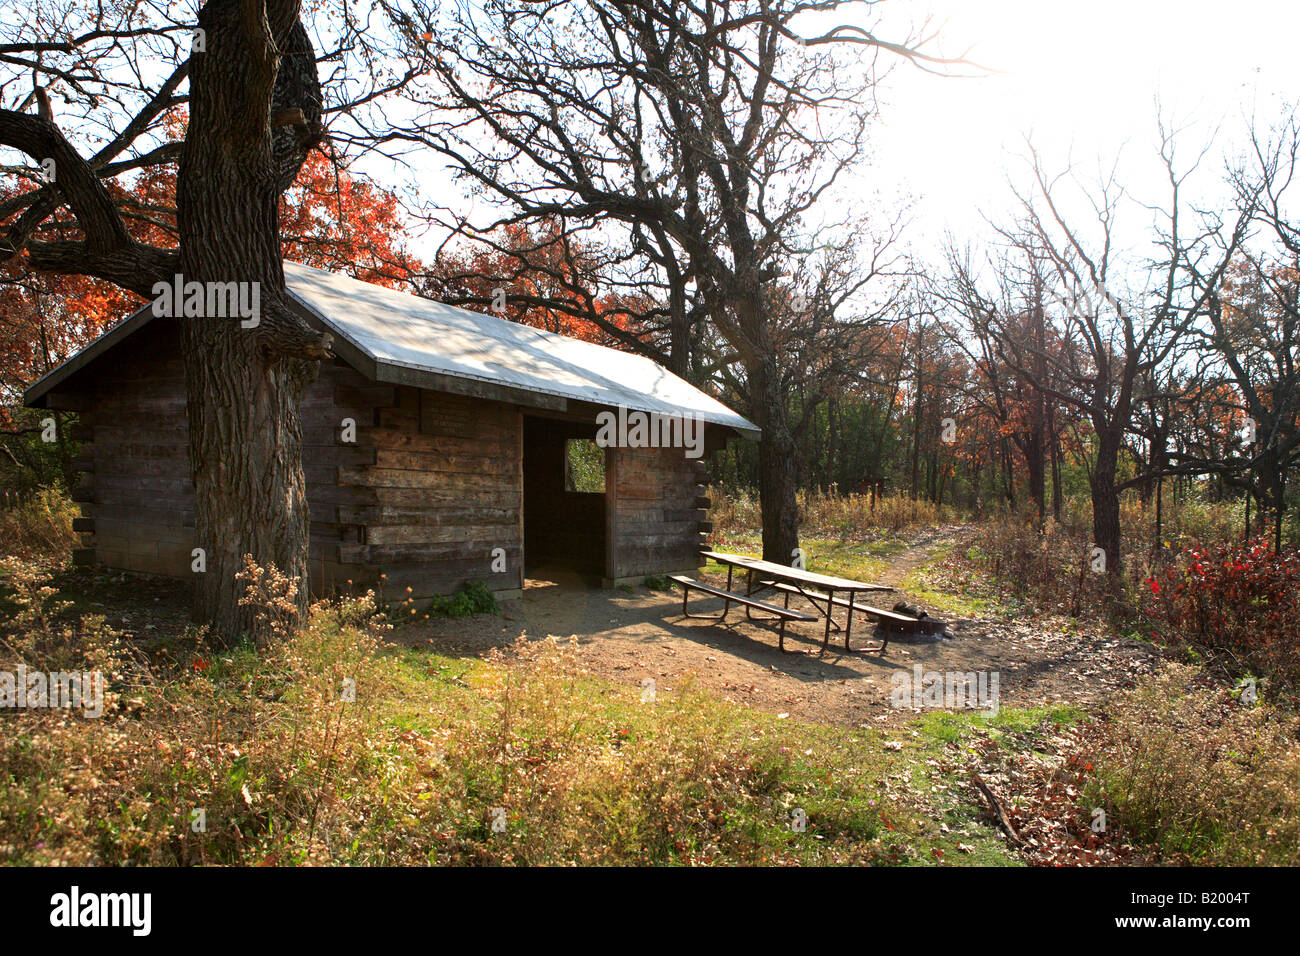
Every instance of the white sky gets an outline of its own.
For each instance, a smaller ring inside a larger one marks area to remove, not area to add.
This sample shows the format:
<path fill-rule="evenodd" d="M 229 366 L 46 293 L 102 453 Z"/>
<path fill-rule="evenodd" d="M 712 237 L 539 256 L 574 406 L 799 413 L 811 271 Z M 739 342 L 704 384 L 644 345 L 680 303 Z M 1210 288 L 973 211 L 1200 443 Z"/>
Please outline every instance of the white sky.
<path fill-rule="evenodd" d="M 1208 143 L 1212 147 L 1184 194 L 1187 199 L 1222 199 L 1221 175 L 1225 157 L 1239 153 L 1252 115 L 1262 130 L 1279 120 L 1288 102 L 1300 103 L 1300 0 L 1238 0 L 1230 4 L 1205 0 L 883 0 L 824 20 L 870 22 L 883 39 L 902 39 L 929 17 L 939 34 L 931 52 L 953 55 L 964 52 L 990 72 L 976 78 L 942 78 L 898 62 L 878 89 L 882 109 L 872 134 L 872 161 L 848 187 L 867 205 L 909 206 L 904 245 L 922 259 L 936 259 L 947 232 L 963 243 L 989 236 L 984 216 L 1005 224 L 1016 214 L 1008 180 L 1028 185 L 1025 136 L 1031 136 L 1050 172 L 1061 172 L 1069 162 L 1086 183 L 1118 162 L 1119 182 L 1134 200 L 1163 204 L 1169 193 L 1157 152 L 1159 113 L 1181 128 L 1178 157 L 1189 164 Z M 438 156 L 410 156 L 426 194 L 463 209 L 476 204 L 451 184 Z M 1144 256 L 1152 214 L 1131 203 L 1122 213 L 1118 237 L 1132 241 L 1131 255 Z M 430 254 L 437 238 L 430 234 L 411 238 L 417 253 Z"/>
<path fill-rule="evenodd" d="M 1295 46 L 1300 33 L 1300 4 L 1290 0 L 1238 0 L 1228 3 L 1199 0 L 890 0 L 873 8 L 887 25 L 900 24 L 900 31 L 880 30 L 882 36 L 894 35 L 931 14 L 941 29 L 940 50 L 952 55 L 972 46 L 971 59 L 1000 72 L 977 79 L 942 79 L 903 65 L 895 70 L 882 87 L 882 119 L 876 130 L 871 186 L 911 195 L 910 243 L 919 252 L 938 243 L 945 229 L 965 238 L 983 232 L 981 212 L 1003 222 L 1009 213 L 1008 176 L 1025 183 L 1025 136 L 1030 133 L 1050 170 L 1061 170 L 1070 159 L 1080 173 L 1090 177 L 1120 158 L 1120 183 L 1138 198 L 1154 202 L 1165 199 L 1156 152 L 1158 111 L 1188 127 L 1178 142 L 1188 162 L 1208 143 L 1214 144 L 1199 184 L 1210 190 L 1222 169 L 1222 155 L 1238 151 L 1251 114 L 1267 126 L 1280 116 L 1285 102 L 1300 100 L 1300 67 Z"/>

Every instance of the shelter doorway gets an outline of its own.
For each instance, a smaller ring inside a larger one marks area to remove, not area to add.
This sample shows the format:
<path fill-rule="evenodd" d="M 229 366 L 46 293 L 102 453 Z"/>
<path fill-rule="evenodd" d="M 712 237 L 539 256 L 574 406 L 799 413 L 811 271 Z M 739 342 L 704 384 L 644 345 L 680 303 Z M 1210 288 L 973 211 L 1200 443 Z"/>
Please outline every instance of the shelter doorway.
<path fill-rule="evenodd" d="M 524 566 L 526 578 L 557 571 L 599 577 L 605 569 L 607 546 L 607 498 L 606 475 L 607 451 L 595 444 L 596 426 L 592 424 L 525 416 L 523 432 L 523 498 Z"/>

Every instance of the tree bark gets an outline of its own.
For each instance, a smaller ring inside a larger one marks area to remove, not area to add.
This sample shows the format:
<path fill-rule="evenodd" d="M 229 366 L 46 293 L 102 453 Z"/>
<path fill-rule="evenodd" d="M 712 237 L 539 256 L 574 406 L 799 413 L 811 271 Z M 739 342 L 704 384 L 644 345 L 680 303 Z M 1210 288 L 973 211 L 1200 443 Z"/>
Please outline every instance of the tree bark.
<path fill-rule="evenodd" d="M 1043 523 L 1046 515 L 1045 448 L 1043 429 L 1035 423 L 1026 436 L 1024 444 L 1024 456 L 1026 464 L 1027 482 L 1030 495 L 1037 509 L 1039 525 Z"/>
<path fill-rule="evenodd" d="M 774 563 L 791 565 L 798 542 L 798 505 L 797 501 L 796 444 L 790 426 L 788 413 L 780 386 L 780 370 L 774 358 L 759 363 L 750 373 L 751 393 L 754 399 L 754 413 L 762 433 L 758 456 L 759 486 L 762 522 L 763 558 Z"/>
<path fill-rule="evenodd" d="M 1118 453 L 1122 438 L 1122 430 L 1114 426 L 1098 430 L 1098 452 L 1090 478 L 1090 483 L 1093 512 L 1093 529 L 1094 545 L 1103 549 L 1105 557 L 1105 572 L 1111 582 L 1118 581 L 1122 563 L 1119 496 L 1116 482 Z"/>
<path fill-rule="evenodd" d="M 246 282 L 259 291 L 260 311 L 255 327 L 244 327 L 239 318 L 185 317 L 179 320 L 188 394 L 189 444 L 195 495 L 196 538 L 205 555 L 206 570 L 196 576 L 195 613 L 212 624 L 212 640 L 225 646 L 248 635 L 264 643 L 253 608 L 238 604 L 246 589 L 235 578 L 248 554 L 262 567 L 273 564 L 298 586 L 292 601 L 300 615 L 307 603 L 308 512 L 301 458 L 302 441 L 299 408 L 302 392 L 329 343 L 286 306 L 277 202 L 306 155 L 311 123 L 319 123 L 319 91 L 310 44 L 297 18 L 297 3 L 267 4 L 267 21 L 247 16 L 236 0 L 209 0 L 198 21 L 206 31 L 206 51 L 192 56 L 190 119 L 177 177 L 177 219 L 181 242 L 180 269 L 185 282 Z M 272 107 L 300 109 L 306 131 L 273 127 Z M 294 58 L 282 74 L 283 59 Z"/>

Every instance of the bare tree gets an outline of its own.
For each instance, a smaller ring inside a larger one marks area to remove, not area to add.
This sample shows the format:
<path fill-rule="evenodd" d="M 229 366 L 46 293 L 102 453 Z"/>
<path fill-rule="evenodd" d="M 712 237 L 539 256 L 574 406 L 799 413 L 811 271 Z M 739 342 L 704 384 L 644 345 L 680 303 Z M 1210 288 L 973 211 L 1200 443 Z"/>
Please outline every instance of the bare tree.
<path fill-rule="evenodd" d="M 1094 188 L 1081 190 L 1092 212 L 1090 222 L 1068 213 L 1061 184 L 1066 175 L 1049 177 L 1038 153 L 1031 148 L 1033 191 L 1020 194 L 1023 225 L 1002 233 L 1013 244 L 1027 231 L 1043 258 L 1066 347 L 1055 351 L 1030 342 L 1023 351 L 1015 344 L 1024 341 L 1007 317 L 987 295 L 977 309 L 1002 359 L 1048 397 L 1085 415 L 1096 439 L 1089 475 L 1093 511 L 1093 544 L 1103 550 L 1107 574 L 1116 583 L 1122 564 L 1118 466 L 1138 405 L 1149 397 L 1140 392 L 1145 379 L 1168 362 L 1181 338 L 1210 309 L 1234 254 L 1243 245 L 1251 215 L 1239 211 L 1230 224 L 1212 212 L 1202 213 L 1189 228 L 1183 185 L 1196 163 L 1184 171 L 1176 165 L 1174 134 L 1161 124 L 1161 155 L 1170 186 L 1169 207 L 1156 210 L 1155 242 L 1164 249 L 1161 260 L 1149 264 L 1137 295 L 1131 295 L 1118 258 L 1116 226 L 1123 194 L 1113 171 Z"/>
<path fill-rule="evenodd" d="M 484 237 L 512 224 L 547 219 L 577 230 L 598 223 L 610 247 L 633 251 L 662 295 L 667 314 L 669 366 L 684 369 L 681 351 L 697 314 L 705 315 L 726 346 L 708 365 L 736 386 L 743 408 L 764 431 L 758 457 L 765 557 L 788 562 L 797 540 L 798 413 L 792 412 L 791 380 L 801 381 L 805 415 L 828 395 L 851 367 L 859 330 L 879 319 L 883 307 L 854 306 L 865 283 L 890 268 L 887 252 L 897 223 L 882 223 L 870 240 L 852 217 L 832 217 L 827 208 L 843 174 L 862 160 L 872 111 L 873 59 L 883 49 L 927 65 L 947 62 L 922 54 L 920 44 L 883 42 L 861 26 L 842 25 L 805 39 L 795 29 L 801 15 L 834 11 L 842 4 L 755 0 L 625 0 L 557 5 L 495 0 L 484 7 L 458 5 L 440 22 L 430 10 L 393 16 L 410 38 L 415 56 L 422 43 L 431 44 L 431 74 L 441 85 L 407 92 L 428 110 L 399 134 L 438 150 L 462 179 L 499 206 L 501 215 L 486 222 L 455 214 L 445 221 L 459 236 Z M 848 62 L 833 51 L 846 45 L 868 56 L 867 62 Z M 853 278 L 843 282 L 849 258 L 856 258 Z M 833 275 L 837 292 L 829 295 L 823 277 Z"/>
<path fill-rule="evenodd" d="M 1274 516 L 1274 547 L 1281 548 L 1288 473 L 1300 463 L 1300 224 L 1287 217 L 1286 204 L 1300 154 L 1300 122 L 1292 113 L 1272 140 L 1264 140 L 1252 129 L 1249 158 L 1228 174 L 1236 193 L 1238 212 L 1263 227 L 1264 241 L 1244 248 L 1226 287 L 1211 303 L 1203 329 L 1205 342 L 1222 359 L 1228 377 L 1241 396 L 1247 423 L 1248 487 L 1260 501 L 1270 501 Z"/>

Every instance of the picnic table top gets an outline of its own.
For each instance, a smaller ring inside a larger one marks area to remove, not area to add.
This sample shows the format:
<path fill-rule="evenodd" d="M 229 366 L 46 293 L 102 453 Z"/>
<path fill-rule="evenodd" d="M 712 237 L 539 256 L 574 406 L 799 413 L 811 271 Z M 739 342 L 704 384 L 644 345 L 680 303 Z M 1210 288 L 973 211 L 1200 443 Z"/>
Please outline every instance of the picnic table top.
<path fill-rule="evenodd" d="M 829 590 L 862 591 L 887 591 L 892 589 L 886 587 L 818 573 L 745 556 L 707 550 L 702 552 L 704 556 L 725 564 L 731 564 L 763 573 L 779 578 L 823 588 Z"/>

